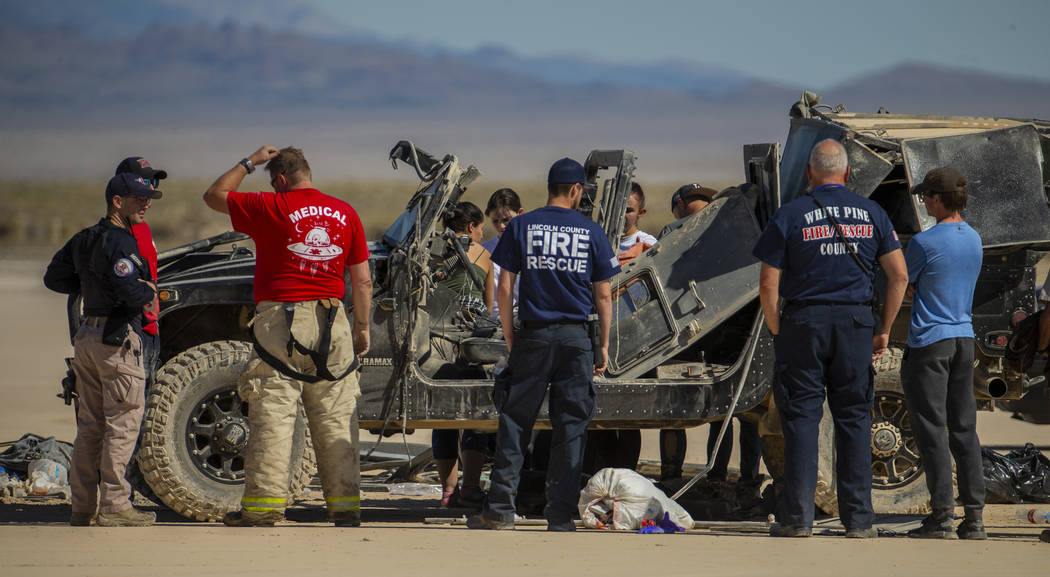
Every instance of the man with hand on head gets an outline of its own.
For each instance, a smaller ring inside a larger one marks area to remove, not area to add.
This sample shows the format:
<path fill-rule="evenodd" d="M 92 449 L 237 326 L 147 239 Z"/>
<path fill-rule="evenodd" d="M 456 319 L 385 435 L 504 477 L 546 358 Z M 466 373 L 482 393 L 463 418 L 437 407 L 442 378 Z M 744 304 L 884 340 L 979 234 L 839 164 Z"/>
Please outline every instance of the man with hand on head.
<path fill-rule="evenodd" d="M 143 222 L 152 200 L 163 195 L 141 176 L 124 173 L 111 177 L 106 189 L 107 214 L 97 224 L 79 232 L 54 256 L 45 273 L 44 285 L 58 293 L 82 295 L 84 318 L 74 338 L 74 358 L 71 365 L 76 378 L 77 406 L 77 431 L 69 475 L 72 505 L 71 526 L 148 526 L 155 521 L 155 513 L 134 509 L 130 501 L 131 487 L 125 476 L 139 433 L 145 402 L 145 376 L 142 328 L 144 308 L 156 300 L 156 289 L 130 228 Z"/>
<path fill-rule="evenodd" d="M 492 396 L 499 415 L 496 458 L 487 501 L 482 513 L 467 520 L 471 529 L 512 529 L 524 453 L 549 384 L 550 388 L 549 413 L 553 431 L 548 467 L 546 516 L 549 531 L 574 531 L 587 427 L 596 408 L 593 377 L 606 369 L 611 311 L 610 278 L 619 272 L 618 262 L 603 229 L 577 211 L 586 185 L 584 166 L 567 157 L 552 164 L 548 177 L 548 205 L 515 218 L 507 226 L 491 259 L 502 267 L 498 295 L 503 332 L 510 354 L 508 367 L 498 375 Z M 600 342 L 596 351 L 586 322 L 596 309 L 599 319 Z M 514 328 L 512 290 L 520 274 L 519 313 L 521 328 Z"/>
<path fill-rule="evenodd" d="M 234 229 L 252 236 L 257 248 L 254 288 L 256 315 L 252 322 L 253 355 L 237 386 L 240 396 L 250 403 L 249 422 L 251 428 L 245 461 L 245 488 L 241 510 L 227 514 L 222 521 L 228 526 L 271 526 L 283 520 L 287 498 L 294 423 L 301 398 L 310 428 L 329 519 L 337 526 L 360 525 L 360 469 L 357 437 L 358 359 L 368 353 L 372 287 L 368 261 L 369 253 L 361 221 L 351 205 L 315 190 L 309 165 L 300 149 L 264 146 L 220 176 L 203 195 L 208 207 L 229 215 Z M 245 177 L 265 162 L 273 192 L 235 192 Z M 347 269 L 351 277 L 354 323 L 351 329 L 343 304 Z"/>

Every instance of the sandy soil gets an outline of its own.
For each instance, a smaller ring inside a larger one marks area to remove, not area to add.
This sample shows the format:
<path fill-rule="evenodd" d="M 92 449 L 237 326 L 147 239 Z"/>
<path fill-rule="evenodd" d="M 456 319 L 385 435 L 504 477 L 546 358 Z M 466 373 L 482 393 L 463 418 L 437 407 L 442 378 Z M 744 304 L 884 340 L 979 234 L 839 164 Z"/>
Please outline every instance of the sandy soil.
<path fill-rule="evenodd" d="M 365 493 L 363 528 L 337 530 L 325 524 L 320 500 L 307 501 L 289 511 L 290 522 L 272 529 L 232 529 L 213 524 L 188 522 L 169 511 L 160 510 L 158 527 L 139 529 L 68 528 L 69 503 L 7 503 L 0 506 L 0 570 L 9 575 L 183 575 L 221 570 L 223 575 L 326 574 L 373 571 L 396 574 L 458 575 L 494 570 L 506 575 L 639 574 L 680 575 L 830 574 L 871 575 L 916 574 L 936 575 L 1041 574 L 1050 559 L 1050 544 L 1037 540 L 1041 527 L 1019 525 L 1013 520 L 1014 506 L 989 506 L 985 516 L 992 539 L 985 542 L 932 542 L 886 537 L 873 541 L 846 541 L 834 529 L 808 540 L 780 540 L 752 534 L 699 530 L 676 536 L 620 534 L 585 531 L 572 535 L 552 535 L 532 526 L 512 532 L 474 532 L 460 526 L 425 524 L 424 518 L 451 516 L 431 499 L 392 497 L 384 493 Z M 62 359 L 71 355 L 62 296 L 47 292 L 40 283 L 45 262 L 0 259 L 0 367 L 0 440 L 13 440 L 28 432 L 72 440 L 75 430 L 72 410 L 54 397 L 65 369 Z M 1013 420 L 1001 412 L 979 415 L 981 441 L 988 445 L 1049 444 L 1050 429 Z M 690 430 L 690 462 L 702 462 L 706 427 Z M 658 459 L 654 433 L 643 437 L 643 459 Z M 918 518 L 883 519 L 885 529 Z M 417 432 L 412 441 L 423 442 L 427 435 Z"/>

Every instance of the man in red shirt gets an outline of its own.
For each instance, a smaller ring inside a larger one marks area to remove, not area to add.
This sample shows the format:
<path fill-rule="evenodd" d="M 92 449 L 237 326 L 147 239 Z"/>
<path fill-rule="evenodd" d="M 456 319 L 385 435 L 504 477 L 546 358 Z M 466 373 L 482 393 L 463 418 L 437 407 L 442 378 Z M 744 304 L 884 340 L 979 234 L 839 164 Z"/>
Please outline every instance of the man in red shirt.
<path fill-rule="evenodd" d="M 368 263 L 369 254 L 361 221 L 351 205 L 314 189 L 309 165 L 299 149 L 263 146 L 217 179 L 203 195 L 208 207 L 229 215 L 234 229 L 252 236 L 257 248 L 254 287 L 256 315 L 252 322 L 253 355 L 237 386 L 241 397 L 250 403 L 249 419 L 250 433 L 245 461 L 245 489 L 241 510 L 226 514 L 223 521 L 229 526 L 268 526 L 282 520 L 288 496 L 289 471 L 294 423 L 300 398 L 306 410 L 329 517 L 338 527 L 360 525 L 360 478 L 356 400 L 359 396 L 357 360 L 368 352 L 372 286 Z M 274 193 L 235 191 L 245 177 L 265 162 Z M 351 329 L 343 303 L 346 270 L 351 276 L 354 324 Z"/>
<path fill-rule="evenodd" d="M 146 371 L 147 394 L 154 380 L 160 357 L 160 341 L 158 321 L 159 309 L 159 300 L 155 298 L 143 310 L 143 320 L 142 324 L 143 338 L 144 367 Z M 145 221 L 131 226 L 131 232 L 135 239 L 142 257 L 148 265 L 148 272 L 155 287 L 157 281 L 158 253 L 149 225 Z M 154 189 L 159 188 L 159 181 L 167 177 L 166 171 L 154 169 L 146 159 L 138 156 L 134 156 L 123 159 L 116 169 L 115 174 L 128 173 L 135 174 L 147 180 Z"/>

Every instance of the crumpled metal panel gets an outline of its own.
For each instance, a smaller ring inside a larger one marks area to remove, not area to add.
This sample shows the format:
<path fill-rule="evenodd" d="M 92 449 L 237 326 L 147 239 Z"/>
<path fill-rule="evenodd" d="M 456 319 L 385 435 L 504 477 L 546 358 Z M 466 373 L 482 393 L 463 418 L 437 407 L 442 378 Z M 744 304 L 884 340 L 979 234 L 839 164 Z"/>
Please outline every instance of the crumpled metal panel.
<path fill-rule="evenodd" d="M 736 194 L 719 199 L 691 218 L 680 228 L 662 238 L 656 246 L 626 265 L 621 273 L 612 279 L 614 322 L 610 336 L 608 376 L 618 378 L 631 378 L 640 376 L 694 343 L 734 313 L 754 300 L 758 294 L 759 262 L 751 253 L 760 233 L 752 208 L 744 195 Z M 640 282 L 647 284 L 645 294 L 632 294 L 631 289 Z"/>
<path fill-rule="evenodd" d="M 1036 129 L 1031 124 L 977 133 L 928 139 L 905 140 L 901 144 L 908 179 L 912 187 L 920 183 L 928 171 L 939 167 L 950 166 L 961 172 L 968 182 L 969 202 L 963 214 L 964 218 L 981 236 L 985 247 L 1035 243 L 1050 241 L 1050 210 L 1043 184 L 1042 149 Z M 925 231 L 936 222 L 926 214 L 921 197 L 912 195 Z"/>

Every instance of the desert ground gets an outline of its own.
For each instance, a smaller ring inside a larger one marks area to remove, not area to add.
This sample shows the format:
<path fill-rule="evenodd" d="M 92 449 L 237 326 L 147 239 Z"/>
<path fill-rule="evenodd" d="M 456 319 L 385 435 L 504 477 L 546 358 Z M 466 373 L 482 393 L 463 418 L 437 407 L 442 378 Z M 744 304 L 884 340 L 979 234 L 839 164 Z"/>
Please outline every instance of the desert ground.
<path fill-rule="evenodd" d="M 363 527 L 339 530 L 325 523 L 320 500 L 306 500 L 289 511 L 289 522 L 270 529 L 234 529 L 215 524 L 189 522 L 167 510 L 158 509 L 159 523 L 152 528 L 69 528 L 69 502 L 5 501 L 0 507 L 0 570 L 6 575 L 87 576 L 192 575 L 344 575 L 349 573 L 439 576 L 490 573 L 505 575 L 827 575 L 1042 575 L 1050 560 L 1050 543 L 1039 542 L 1040 527 L 1015 523 L 1013 505 L 988 506 L 985 517 L 991 539 L 984 542 L 936 542 L 887 537 L 866 541 L 842 540 L 841 531 L 827 530 L 808 540 L 773 539 L 761 534 L 696 529 L 680 535 L 652 535 L 583 531 L 572 534 L 548 534 L 539 527 L 523 527 L 511 532 L 477 532 L 458 526 L 423 523 L 425 518 L 450 516 L 436 507 L 436 499 L 401 497 L 371 491 L 364 494 Z M 62 358 L 71 355 L 62 296 L 48 292 L 40 282 L 48 255 L 25 256 L 0 253 L 0 390 L 0 440 L 15 440 L 28 431 L 72 441 L 75 431 L 72 409 L 54 397 L 65 370 Z M 1016 446 L 1028 441 L 1050 445 L 1050 428 L 1019 422 L 1001 412 L 980 414 L 978 431 L 985 445 Z M 690 430 L 689 462 L 702 462 L 707 427 Z M 643 459 L 658 459 L 655 434 L 643 437 Z M 916 521 L 919 517 L 882 519 L 885 529 Z M 418 433 L 411 441 L 420 442 L 427 437 Z"/>

